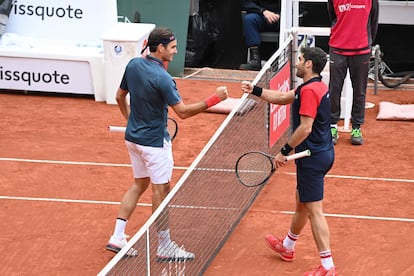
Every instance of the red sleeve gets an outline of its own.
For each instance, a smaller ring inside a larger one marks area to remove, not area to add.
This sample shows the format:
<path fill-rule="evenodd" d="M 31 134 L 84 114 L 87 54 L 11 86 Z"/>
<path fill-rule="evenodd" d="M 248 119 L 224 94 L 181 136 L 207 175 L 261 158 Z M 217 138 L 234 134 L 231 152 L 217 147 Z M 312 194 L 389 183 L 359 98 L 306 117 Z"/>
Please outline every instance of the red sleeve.
<path fill-rule="evenodd" d="M 316 118 L 317 110 L 318 107 L 320 102 L 320 99 L 313 89 L 308 89 L 304 86 L 301 90 L 300 101 L 301 99 L 299 114 L 302 115 L 310 117 L 314 119 Z"/>

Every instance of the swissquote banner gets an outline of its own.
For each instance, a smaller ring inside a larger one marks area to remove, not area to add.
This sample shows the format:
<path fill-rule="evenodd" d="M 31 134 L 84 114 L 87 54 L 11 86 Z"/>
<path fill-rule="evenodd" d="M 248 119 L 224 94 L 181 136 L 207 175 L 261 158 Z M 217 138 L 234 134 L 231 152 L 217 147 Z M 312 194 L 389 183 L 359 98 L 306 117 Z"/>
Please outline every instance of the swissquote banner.
<path fill-rule="evenodd" d="M 71 0 L 67 1 L 57 0 L 14 0 L 11 7 L 10 16 L 6 31 L 7 32 L 38 39 L 63 40 L 88 41 L 98 41 L 103 33 L 115 24 L 117 19 L 113 17 L 116 12 L 116 6 L 111 5 L 112 1 L 102 0 Z"/>
<path fill-rule="evenodd" d="M 67 1 L 59 0 L 13 0 L 9 18 L 6 30 L 0 41 L 0 89 L 10 89 L 93 94 L 98 87 L 92 83 L 100 81 L 92 75 L 101 77 L 103 70 L 103 47 L 101 37 L 104 32 L 117 23 L 116 0 L 71 0 Z"/>

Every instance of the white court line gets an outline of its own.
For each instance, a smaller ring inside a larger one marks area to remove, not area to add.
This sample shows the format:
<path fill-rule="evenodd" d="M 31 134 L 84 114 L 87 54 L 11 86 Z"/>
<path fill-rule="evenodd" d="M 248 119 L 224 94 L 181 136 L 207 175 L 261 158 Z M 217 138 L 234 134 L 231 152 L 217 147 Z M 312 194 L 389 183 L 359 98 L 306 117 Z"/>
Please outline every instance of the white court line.
<path fill-rule="evenodd" d="M 93 204 L 114 205 L 119 205 L 121 202 L 102 201 L 90 200 L 77 200 L 69 199 L 47 198 L 27 197 L 5 196 L 0 196 L 0 200 L 2 199 L 7 200 L 11 200 L 32 201 L 55 202 L 73 203 L 88 204 Z M 215 210 L 236 211 L 240 210 L 236 208 L 229 208 L 210 206 L 195 206 L 175 205 L 168 205 L 172 208 L 189 209 L 196 209 Z M 152 207 L 152 203 L 137 203 L 137 206 Z"/>
<path fill-rule="evenodd" d="M 0 161 L 18 162 L 35 163 L 55 164 L 64 165 L 76 165 L 95 166 L 118 167 L 131 167 L 131 164 L 104 163 L 94 162 L 70 161 L 48 160 L 30 159 L 14 158 L 10 158 L 0 157 Z M 381 181 L 396 182 L 401 182 L 414 183 L 414 179 L 391 178 L 381 177 L 352 176 L 348 175 L 335 175 L 329 174 L 325 177 L 336 178 L 348 179 L 363 180 Z M 203 168 L 194 169 L 198 170 L 230 172 L 234 170 L 225 169 Z M 174 166 L 174 169 L 179 170 L 187 170 L 187 167 Z M 281 174 L 296 175 L 295 173 L 279 172 Z"/>
<path fill-rule="evenodd" d="M 0 158 L 0 161 L 22 162 L 33 163 L 57 164 L 70 165 L 77 165 L 98 166 L 102 166 L 121 167 L 131 167 L 131 165 L 129 164 L 106 163 L 90 162 L 70 161 L 47 160 L 28 159 L 10 158 L 9 158 Z"/>
<path fill-rule="evenodd" d="M 71 161 L 47 160 L 28 159 L 12 158 L 0 158 L 0 161 L 18 162 L 37 163 L 53 164 L 74 165 L 99 166 L 122 167 L 131 167 L 131 164 L 107 163 L 93 162 Z M 329 174 L 325 177 L 332 178 L 352 179 L 359 180 L 386 181 L 391 182 L 401 182 L 414 183 L 414 179 L 409 179 L 387 178 L 366 177 L 358 176 L 334 175 L 329 175 Z M 221 172 L 229 172 L 234 171 L 229 169 L 211 168 L 196 168 L 196 170 L 216 171 Z M 175 166 L 174 169 L 181 170 L 187 170 L 188 167 Z M 279 172 L 281 174 L 295 175 L 295 173 Z"/>
<path fill-rule="evenodd" d="M 72 203 L 89 204 L 120 205 L 120 202 L 85 200 L 60 199 L 54 198 L 46 198 L 24 197 L 0 196 L 0 199 L 9 200 L 33 201 L 56 202 Z M 385 217 L 367 216 L 355 215 L 333 214 L 325 214 L 325 216 L 329 217 L 346 218 L 350 218 L 366 220 L 392 221 L 405 222 L 414 222 L 414 219 L 407 218 Z M 182 208 L 201 209 L 233 211 L 238 210 L 235 208 L 224 208 L 201 206 L 190 206 L 176 205 L 172 205 L 169 207 Z M 283 214 L 292 215 L 295 213 L 291 211 L 277 211 L 261 210 L 251 209 L 251 211 L 256 212 L 276 213 Z M 149 207 L 152 205 L 148 203 L 138 203 L 137 206 L 142 206 Z"/>
<path fill-rule="evenodd" d="M 354 176 L 336 175 L 330 175 L 328 174 L 324 177 L 331 178 L 339 178 L 346 179 L 365 180 L 380 181 L 399 182 L 403 182 L 414 183 L 414 179 L 406 179 L 388 178 L 382 178 L 370 177 Z M 294 173 L 284 173 L 286 174 L 293 175 L 297 175 Z"/>
<path fill-rule="evenodd" d="M 355 215 L 332 214 L 329 214 L 325 213 L 324 215 L 328 217 L 347 218 L 361 219 L 370 220 L 392 221 L 405 222 L 414 222 L 414 219 L 406 218 L 386 217 L 369 216 Z M 293 215 L 295 213 L 291 211 L 272 211 L 270 212 L 277 213 Z M 254 211 L 256 210 L 251 210 Z"/>
<path fill-rule="evenodd" d="M 36 201 L 57 202 L 74 203 L 99 204 L 114 205 L 118 205 L 121 203 L 119 202 L 104 201 L 86 200 L 78 200 L 68 199 L 48 198 L 27 197 L 6 196 L 0 196 L 0 199 L 13 200 L 32 201 Z M 152 206 L 151 204 L 143 203 L 139 203 L 136 205 L 141 206 Z"/>

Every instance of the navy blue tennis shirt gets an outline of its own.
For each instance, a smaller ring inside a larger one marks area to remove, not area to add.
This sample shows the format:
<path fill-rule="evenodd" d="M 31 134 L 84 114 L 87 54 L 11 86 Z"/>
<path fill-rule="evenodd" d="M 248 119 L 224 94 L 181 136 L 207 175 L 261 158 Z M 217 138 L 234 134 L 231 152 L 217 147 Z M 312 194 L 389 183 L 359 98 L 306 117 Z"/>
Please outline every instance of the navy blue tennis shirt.
<path fill-rule="evenodd" d="M 145 57 L 139 57 L 131 59 L 127 65 L 119 88 L 129 91 L 130 99 L 131 112 L 129 116 L 125 135 L 125 139 L 131 142 L 144 146 L 163 147 L 164 139 L 170 140 L 168 132 L 166 128 L 168 116 L 168 106 L 177 104 L 182 100 L 179 94 L 174 80 L 165 69 L 163 63 L 159 60 L 149 55 Z"/>
<path fill-rule="evenodd" d="M 311 132 L 307 138 L 299 145 L 294 150 L 298 152 L 309 149 L 312 154 L 329 150 L 333 147 L 332 138 L 330 128 L 330 112 L 331 106 L 328 89 L 327 85 L 323 82 L 321 77 L 316 77 L 309 80 L 298 87 L 295 92 L 295 98 L 292 104 L 292 109 L 293 131 L 300 125 L 300 116 L 302 115 L 312 117 L 314 121 Z"/>

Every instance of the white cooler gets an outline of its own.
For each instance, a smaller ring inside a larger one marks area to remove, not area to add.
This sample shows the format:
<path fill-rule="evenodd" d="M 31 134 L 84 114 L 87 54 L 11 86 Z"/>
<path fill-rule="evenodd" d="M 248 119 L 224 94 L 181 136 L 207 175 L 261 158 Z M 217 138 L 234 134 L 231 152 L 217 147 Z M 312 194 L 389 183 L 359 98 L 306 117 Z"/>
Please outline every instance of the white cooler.
<path fill-rule="evenodd" d="M 102 35 L 104 50 L 105 91 L 106 95 L 106 104 L 116 104 L 116 93 L 121 81 L 127 63 L 133 58 L 141 55 L 141 50 L 151 31 L 155 28 L 155 24 L 137 23 L 118 23 L 115 25 Z"/>

